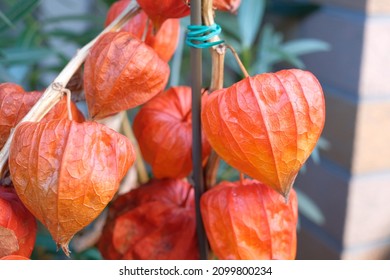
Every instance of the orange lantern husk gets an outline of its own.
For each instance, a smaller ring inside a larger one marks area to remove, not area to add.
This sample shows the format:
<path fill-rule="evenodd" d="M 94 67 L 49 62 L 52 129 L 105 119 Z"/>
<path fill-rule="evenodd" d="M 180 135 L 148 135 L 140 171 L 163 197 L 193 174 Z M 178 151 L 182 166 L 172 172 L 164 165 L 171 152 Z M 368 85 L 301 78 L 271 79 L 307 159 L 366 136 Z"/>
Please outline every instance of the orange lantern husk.
<path fill-rule="evenodd" d="M 218 10 L 225 11 L 233 13 L 235 13 L 238 9 L 241 3 L 241 0 L 213 0 L 213 7 Z"/>
<path fill-rule="evenodd" d="M 11 131 L 30 110 L 44 93 L 40 91 L 27 92 L 20 86 L 13 83 L 0 83 L 0 105 L 2 109 L 0 111 L 0 117 L 1 121 L 0 126 L 0 148 L 2 148 L 7 140 Z M 68 118 L 67 98 L 65 97 L 51 109 L 42 120 L 43 121 Z M 71 112 L 74 120 L 80 122 L 84 121 L 84 117 L 73 102 L 71 102 Z"/>
<path fill-rule="evenodd" d="M 205 229 L 213 253 L 220 259 L 251 260 L 269 260 L 273 259 L 286 260 L 295 259 L 297 238 L 296 231 L 298 212 L 298 204 L 295 190 L 291 190 L 288 202 L 276 192 L 264 184 L 254 180 L 245 179 L 237 182 L 222 182 L 203 194 L 201 198 L 200 208 Z"/>
<path fill-rule="evenodd" d="M 158 31 L 154 30 L 152 22 L 145 12 L 141 11 L 131 19 L 122 27 L 121 31 L 127 31 L 135 37 L 142 40 L 156 51 L 160 58 L 168 62 L 173 55 L 178 45 L 180 32 L 180 20 L 175 18 L 164 21 Z M 129 4 L 131 0 L 123 0 L 116 2 L 112 5 L 107 13 L 105 24 L 106 26 L 112 22 Z"/>
<path fill-rule="evenodd" d="M 0 258 L 10 255 L 19 255 L 23 257 L 29 258 L 34 248 L 37 229 L 37 226 L 35 218 L 23 204 L 12 187 L 8 187 L 0 186 Z"/>
<path fill-rule="evenodd" d="M 99 249 L 105 259 L 171 260 L 182 259 L 199 259 L 197 244 L 194 202 L 194 193 L 192 187 L 185 181 L 177 179 L 153 179 L 138 188 L 118 197 L 110 206 L 107 220 L 98 244 Z"/>
<path fill-rule="evenodd" d="M 148 101 L 164 89 L 167 83 L 170 71 L 168 64 L 160 58 L 153 49 L 134 37 L 128 32 L 110 32 L 102 35 L 92 48 L 85 62 L 84 75 L 84 83 L 85 95 L 89 113 L 92 118 L 96 120 L 110 116 L 124 110 L 130 109 L 138 106 Z"/>
<path fill-rule="evenodd" d="M 153 174 L 157 178 L 184 178 L 192 171 L 192 125 L 191 102 L 191 88 L 186 86 L 177 86 L 170 88 L 157 96 L 143 106 L 135 117 L 133 127 L 135 135 L 145 160 L 151 165 Z M 211 148 L 204 135 L 202 137 L 202 159 L 205 164 L 211 150 Z"/>
<path fill-rule="evenodd" d="M 137 1 L 141 7 L 153 22 L 155 29 L 158 30 L 165 21 L 170 18 L 181 18 L 190 15 L 190 9 L 188 4 L 186 0 L 160 0 L 157 5 L 154 0 L 137 0 Z"/>
<path fill-rule="evenodd" d="M 78 123 L 70 120 L 61 120 L 42 123 L 24 122 L 16 128 L 10 150 L 9 165 L 12 180 L 18 195 L 23 203 L 38 220 L 48 229 L 56 243 L 69 255 L 68 245 L 73 236 L 97 217 L 111 200 L 117 191 L 121 180 L 134 161 L 134 149 L 129 139 L 105 126 L 95 122 Z"/>
<path fill-rule="evenodd" d="M 217 90 L 204 98 L 202 113 L 202 121 L 203 129 L 211 145 L 222 159 L 241 172 L 268 185 L 287 198 L 289 192 L 300 169 L 314 149 L 323 129 L 325 120 L 325 103 L 321 85 L 311 72 L 295 69 L 291 69 L 272 73 L 259 74 L 253 77 L 248 77 L 226 89 Z"/>
<path fill-rule="evenodd" d="M 7 255 L 9 256 L 5 256 L 1 258 L 0 259 L 1 260 L 30 260 L 29 258 L 19 255 Z"/>

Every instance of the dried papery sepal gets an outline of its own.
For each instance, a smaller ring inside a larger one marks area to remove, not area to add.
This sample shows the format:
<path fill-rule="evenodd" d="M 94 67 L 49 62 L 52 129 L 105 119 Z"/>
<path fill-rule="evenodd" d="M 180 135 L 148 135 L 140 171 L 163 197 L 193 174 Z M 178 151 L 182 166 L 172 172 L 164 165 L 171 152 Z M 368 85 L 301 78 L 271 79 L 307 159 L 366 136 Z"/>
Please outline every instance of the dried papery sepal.
<path fill-rule="evenodd" d="M 314 75 L 310 72 L 296 69 L 290 69 L 272 73 L 259 74 L 253 77 L 248 77 L 228 88 L 219 90 L 205 97 L 203 104 L 202 117 L 203 128 L 211 145 L 218 154 L 223 159 L 230 165 L 253 178 L 263 182 L 273 188 L 283 196 L 287 197 L 299 170 L 310 155 L 316 144 L 324 127 L 325 117 L 325 106 L 323 92 L 320 84 Z"/>
<path fill-rule="evenodd" d="M 28 122 L 22 123 L 16 128 L 10 151 L 9 166 L 12 179 L 17 193 L 22 202 L 39 221 L 48 229 L 56 243 L 69 255 L 68 245 L 73 235 L 93 221 L 113 198 L 119 187 L 120 182 L 134 161 L 134 152 L 132 144 L 127 138 L 104 125 L 94 122 L 87 122 L 79 123 L 65 119 L 38 123 Z"/>
<path fill-rule="evenodd" d="M 11 131 L 29 111 L 44 93 L 41 91 L 35 91 L 27 92 L 19 85 L 12 83 L 0 83 L 0 103 L 1 107 L 0 116 L 1 121 L 0 126 L 0 149 L 6 143 Z M 68 111 L 73 115 L 75 120 L 80 122 L 84 121 L 84 115 L 79 111 L 74 103 L 66 104 L 67 102 L 65 98 L 64 98 L 49 111 L 42 120 L 43 121 L 54 119 L 68 118 Z"/>
<path fill-rule="evenodd" d="M 153 22 L 155 29 L 157 30 L 162 26 L 163 22 L 170 18 L 181 18 L 190 15 L 190 9 L 188 3 L 186 3 L 190 1 L 180 0 L 160 0 L 157 5 L 154 0 L 137 0 L 141 7 L 150 18 Z"/>
<path fill-rule="evenodd" d="M 134 260 L 175 260 L 179 259 L 183 260 L 198 259 L 199 255 L 197 248 L 194 202 L 194 192 L 190 184 L 184 180 L 174 179 L 153 179 L 138 188 L 118 197 L 110 206 L 107 220 L 101 238 L 98 243 L 98 247 L 104 258 L 115 260 L 125 259 Z"/>
<path fill-rule="evenodd" d="M 89 43 L 79 50 L 77 54 L 73 57 L 61 72 L 54 80 L 52 84 L 56 83 L 62 87 L 65 87 L 73 75 L 80 67 L 86 58 L 90 49 L 101 35 L 107 32 L 119 30 L 127 21 L 140 11 L 140 8 L 137 1 L 132 1 L 126 9 L 108 26 L 95 38 Z M 42 96 L 29 112 L 20 122 L 34 121 L 38 121 L 42 119 L 50 109 L 54 107 L 61 99 L 63 95 L 62 91 L 55 90 L 52 86 L 49 86 Z M 9 155 L 9 150 L 13 136 L 12 130 L 11 133 L 0 153 L 0 175 L 3 174 Z"/>
<path fill-rule="evenodd" d="M 212 0 L 214 8 L 221 11 L 227 11 L 225 12 L 235 13 L 238 9 L 241 3 L 241 0 Z"/>
<path fill-rule="evenodd" d="M 34 248 L 37 229 L 37 224 L 34 217 L 24 205 L 17 195 L 13 187 L 8 187 L 0 186 L 0 258 L 9 255 L 19 255 L 29 258 Z"/>
<path fill-rule="evenodd" d="M 201 212 L 208 239 L 213 252 L 219 259 L 242 260 L 268 260 L 272 259 L 285 260 L 296 259 L 297 234 L 298 204 L 296 193 L 292 189 L 287 203 L 283 197 L 266 185 L 255 180 L 243 179 L 236 182 L 223 181 L 203 194 L 201 198 Z"/>
<path fill-rule="evenodd" d="M 126 23 L 120 31 L 126 31 L 130 33 L 135 37 L 141 40 L 154 49 L 163 60 L 168 61 L 170 60 L 174 53 L 178 44 L 180 29 L 180 20 L 176 18 L 166 19 L 158 30 L 154 30 L 152 22 L 144 11 L 142 11 Z M 122 0 L 114 3 L 108 11 L 105 23 L 107 25 L 126 7 L 131 0 Z"/>
<path fill-rule="evenodd" d="M 98 120 L 112 115 L 128 109 L 134 108 L 148 101 L 163 90 L 167 83 L 170 71 L 169 66 L 165 61 L 161 59 L 153 49 L 127 32 L 122 31 L 120 32 L 109 32 L 103 35 L 96 43 L 90 51 L 84 66 L 84 83 L 85 95 L 89 113 L 92 118 Z"/>
<path fill-rule="evenodd" d="M 134 120 L 134 133 L 140 146 L 141 151 L 145 159 L 151 166 L 154 176 L 158 178 L 183 178 L 189 175 L 193 167 L 192 164 L 192 126 L 191 95 L 191 89 L 186 86 L 178 86 L 170 88 L 157 96 L 144 105 L 137 114 Z M 210 146 L 203 135 L 202 142 L 202 161 L 205 163 L 210 152 Z"/>

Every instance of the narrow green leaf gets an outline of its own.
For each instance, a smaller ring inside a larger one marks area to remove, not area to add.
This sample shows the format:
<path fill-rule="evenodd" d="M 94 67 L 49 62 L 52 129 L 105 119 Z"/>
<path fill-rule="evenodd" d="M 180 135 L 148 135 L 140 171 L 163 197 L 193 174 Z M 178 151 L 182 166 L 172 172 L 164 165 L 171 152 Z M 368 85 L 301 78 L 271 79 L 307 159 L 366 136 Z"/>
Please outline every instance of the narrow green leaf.
<path fill-rule="evenodd" d="M 5 14 L 1 11 L 0 12 L 0 18 L 3 22 L 4 23 L 9 27 L 12 28 L 14 28 L 14 25 L 12 23 Z"/>
<path fill-rule="evenodd" d="M 44 59 L 51 55 L 56 54 L 53 50 L 45 48 L 17 48 L 12 48 L 4 49 L 0 50 L 0 64 L 32 64 L 40 62 Z"/>
<path fill-rule="evenodd" d="M 282 46 L 283 51 L 294 55 L 302 55 L 315 52 L 324 51 L 329 51 L 331 46 L 327 43 L 323 41 L 315 39 L 296 39 L 298 40 L 294 40 L 284 43 Z"/>
<path fill-rule="evenodd" d="M 252 66 L 253 73 L 259 74 L 266 72 L 271 71 L 273 64 L 279 62 L 281 59 L 280 55 L 273 51 L 279 47 L 279 43 L 282 39 L 282 37 L 279 33 L 275 31 L 272 25 L 266 24 L 263 28 L 260 35 L 260 39 L 257 50 L 256 59 Z"/>
<path fill-rule="evenodd" d="M 42 21 L 42 24 L 45 25 L 52 24 L 56 24 L 60 22 L 71 21 L 69 22 L 80 21 L 85 21 L 97 24 L 103 26 L 104 21 L 106 17 L 94 15 L 87 15 L 81 14 L 79 15 L 71 15 L 59 16 L 48 18 Z"/>
<path fill-rule="evenodd" d="M 320 158 L 320 150 L 327 150 L 330 148 L 330 144 L 328 140 L 327 140 L 322 137 L 318 140 L 316 147 L 313 150 L 313 151 L 310 156 L 314 163 L 319 164 L 321 159 Z"/>
<path fill-rule="evenodd" d="M 272 51 L 279 56 L 277 61 L 274 61 L 274 63 L 281 62 L 286 62 L 290 64 L 294 67 L 303 69 L 305 66 L 302 60 L 296 55 L 285 51 L 281 48 L 277 48 Z"/>
<path fill-rule="evenodd" d="M 300 213 L 313 222 L 318 225 L 321 225 L 325 223 L 325 218 L 321 210 L 313 200 L 307 195 L 303 192 L 297 188 L 295 188 L 298 198 L 299 203 L 298 205 L 298 209 Z"/>
<path fill-rule="evenodd" d="M 232 38 L 236 40 L 241 40 L 241 36 L 239 27 L 238 25 L 237 16 L 229 13 L 216 11 L 216 20 L 218 24 L 220 24 L 222 31 L 221 37 L 225 38 L 227 39 L 229 43 Z"/>
<path fill-rule="evenodd" d="M 81 46 L 84 45 L 93 39 L 101 30 L 97 27 L 94 27 L 89 29 L 82 32 L 69 30 L 67 29 L 57 29 L 49 31 L 44 34 L 44 37 L 50 38 L 57 37 L 65 40 L 71 42 L 75 43 Z"/>
<path fill-rule="evenodd" d="M 40 0 L 19 0 L 12 6 L 10 10 L 6 12 L 7 15 L 9 20 L 14 24 L 20 20 L 21 19 L 30 14 L 33 9 L 39 4 Z M 5 31 L 8 27 L 9 25 L 4 22 L 0 22 L 0 32 L 1 32 Z"/>
<path fill-rule="evenodd" d="M 266 0 L 242 0 L 238 13 L 238 20 L 239 28 L 241 35 L 243 48 L 250 48 L 253 44 L 255 40 L 261 24 L 264 15 L 266 4 Z"/>

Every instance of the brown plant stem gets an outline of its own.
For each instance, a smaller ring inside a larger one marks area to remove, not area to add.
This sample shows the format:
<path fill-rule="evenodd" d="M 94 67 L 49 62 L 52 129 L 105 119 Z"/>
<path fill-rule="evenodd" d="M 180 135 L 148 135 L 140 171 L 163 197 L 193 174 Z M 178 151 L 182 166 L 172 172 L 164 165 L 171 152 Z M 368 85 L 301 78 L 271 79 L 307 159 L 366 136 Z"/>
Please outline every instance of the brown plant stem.
<path fill-rule="evenodd" d="M 212 63 L 212 73 L 210 89 L 210 93 L 216 90 L 223 88 L 224 76 L 224 66 L 226 51 L 226 44 L 220 44 L 210 48 Z M 220 159 L 217 153 L 213 150 L 208 160 L 205 170 L 205 186 L 206 190 L 212 188 L 216 183 Z M 211 0 L 203 0 L 203 20 L 206 25 L 213 25 L 215 22 L 214 18 L 213 1 Z M 211 42 L 220 41 L 219 35 L 210 39 Z"/>
<path fill-rule="evenodd" d="M 244 182 L 244 178 L 245 180 L 244 175 L 241 171 L 239 174 L 240 179 L 240 183 L 243 184 Z"/>
<path fill-rule="evenodd" d="M 143 42 L 145 42 L 147 35 L 149 31 L 149 29 L 150 21 L 149 16 L 146 21 L 145 29 L 144 29 L 141 40 Z"/>
<path fill-rule="evenodd" d="M 85 61 L 90 49 L 99 38 L 105 33 L 119 30 L 125 23 L 139 12 L 140 8 L 137 1 L 131 1 L 128 7 L 108 26 L 94 39 L 77 52 L 77 53 L 54 80 L 52 84 L 48 86 L 43 95 L 20 122 L 20 123 L 29 121 L 34 122 L 38 122 L 60 101 L 63 95 L 63 90 L 73 75 Z M 14 134 L 14 130 L 12 130 L 3 148 L 0 152 L 0 173 L 2 176 L 9 156 L 9 151 L 12 139 Z"/>
<path fill-rule="evenodd" d="M 243 73 L 244 77 L 246 78 L 250 76 L 244 65 L 241 60 L 238 54 L 235 49 L 231 46 L 230 45 L 226 45 L 227 48 L 231 51 L 235 58 L 235 59 L 237 62 L 240 68 Z"/>
<path fill-rule="evenodd" d="M 125 136 L 129 138 L 133 145 L 136 153 L 136 157 L 135 162 L 136 167 L 138 176 L 138 181 L 142 184 L 143 184 L 149 181 L 149 177 L 144 162 L 142 154 L 137 141 L 134 134 L 129 120 L 127 115 L 125 111 L 123 112 L 122 113 L 122 128 Z"/>

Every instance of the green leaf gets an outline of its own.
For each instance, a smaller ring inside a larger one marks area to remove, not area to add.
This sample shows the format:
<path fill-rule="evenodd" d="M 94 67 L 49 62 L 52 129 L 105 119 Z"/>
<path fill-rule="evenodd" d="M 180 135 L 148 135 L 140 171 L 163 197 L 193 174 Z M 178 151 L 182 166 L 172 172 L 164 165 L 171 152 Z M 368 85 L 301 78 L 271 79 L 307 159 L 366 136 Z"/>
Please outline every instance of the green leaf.
<path fill-rule="evenodd" d="M 36 8 L 37 5 L 39 4 L 40 0 L 19 0 L 12 6 L 10 10 L 6 13 L 10 22 L 14 24 L 26 16 L 30 14 L 32 10 Z M 0 22 L 0 32 L 2 32 L 6 30 L 9 26 L 8 24 L 3 21 L 4 22 Z"/>
<path fill-rule="evenodd" d="M 242 0 L 238 13 L 238 21 L 240 33 L 241 35 L 243 48 L 250 48 L 253 44 L 255 40 L 261 24 L 264 15 L 266 4 L 266 0 Z"/>
<path fill-rule="evenodd" d="M 71 21 L 69 22 L 81 21 L 85 21 L 103 26 L 105 18 L 106 17 L 94 15 L 87 15 L 81 14 L 79 15 L 73 15 L 59 16 L 48 18 L 42 21 L 42 24 L 45 25 L 52 24 L 56 24 L 60 22 Z"/>
<path fill-rule="evenodd" d="M 284 43 L 282 46 L 283 51 L 290 54 L 297 55 L 302 55 L 315 52 L 322 51 L 329 51 L 331 46 L 327 43 L 323 41 L 315 39 L 296 39 L 298 40 L 294 40 Z"/>
<path fill-rule="evenodd" d="M 216 22 L 221 25 L 222 30 L 221 37 L 228 39 L 229 44 L 231 39 L 237 40 L 241 40 L 241 36 L 239 27 L 238 25 L 237 16 L 229 13 L 223 12 L 219 12 L 217 9 L 216 14 Z"/>
<path fill-rule="evenodd" d="M 320 150 L 327 150 L 330 148 L 330 144 L 327 140 L 322 137 L 318 140 L 318 141 L 316 146 L 312 152 L 310 156 L 314 163 L 319 164 L 320 162 Z"/>
<path fill-rule="evenodd" d="M 39 23 L 34 21 L 26 25 L 25 29 L 21 32 L 17 40 L 13 46 L 23 48 L 28 48 L 34 46 L 40 45 L 40 43 L 36 42 L 40 37 L 41 34 L 39 33 L 40 29 L 40 25 Z M 13 45 L 8 45 L 11 46 Z"/>
<path fill-rule="evenodd" d="M 298 204 L 298 209 L 300 213 L 313 222 L 318 225 L 321 225 L 325 223 L 325 218 L 321 210 L 312 199 L 303 192 L 297 188 L 295 188 L 298 198 L 299 203 Z"/>
<path fill-rule="evenodd" d="M 4 13 L 0 11 L 0 18 L 3 22 L 4 23 L 9 27 L 12 28 L 14 28 L 14 25 L 12 23 Z"/>
<path fill-rule="evenodd" d="M 91 28 L 82 32 L 69 30 L 67 29 L 58 29 L 52 30 L 44 34 L 47 38 L 56 37 L 66 40 L 66 41 L 74 43 L 81 46 L 84 45 L 92 40 L 101 30 L 97 27 L 95 28 Z"/>
<path fill-rule="evenodd" d="M 235 181 L 239 180 L 240 176 L 238 171 L 229 165 L 223 160 L 221 159 L 219 165 L 217 179 L 218 177 L 218 182 L 225 181 Z"/>
<path fill-rule="evenodd" d="M 274 60 L 274 63 L 282 62 L 286 62 L 290 64 L 294 67 L 303 69 L 305 66 L 301 59 L 299 59 L 297 55 L 285 51 L 281 48 L 277 48 L 272 51 L 276 54 L 277 54 L 277 59 Z"/>
<path fill-rule="evenodd" d="M 275 52 L 275 50 L 279 49 L 281 43 L 283 39 L 282 35 L 274 30 L 273 25 L 268 24 L 263 27 L 260 37 L 260 40 L 258 45 L 256 59 L 254 63 L 251 68 L 252 68 L 254 73 L 258 74 L 271 71 L 273 64 L 277 63 L 282 59 L 279 53 Z"/>
<path fill-rule="evenodd" d="M 288 63 L 297 68 L 304 68 L 305 66 L 303 62 L 299 57 L 301 55 L 319 51 L 326 51 L 330 49 L 330 45 L 320 40 L 314 39 L 299 39 L 290 41 L 283 43 L 283 37 L 281 33 L 275 31 L 272 25 L 265 25 L 261 33 L 257 56 L 255 63 L 253 67 L 255 73 L 262 73 L 272 71 L 275 64 L 283 62 Z"/>
<path fill-rule="evenodd" d="M 53 50 L 45 48 L 22 48 L 17 47 L 13 48 L 4 49 L 0 50 L 0 63 L 3 64 L 32 64 L 40 62 L 45 59 L 49 56 L 55 54 Z"/>

